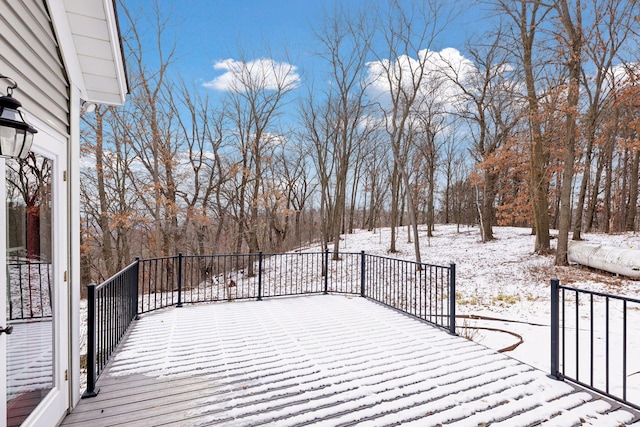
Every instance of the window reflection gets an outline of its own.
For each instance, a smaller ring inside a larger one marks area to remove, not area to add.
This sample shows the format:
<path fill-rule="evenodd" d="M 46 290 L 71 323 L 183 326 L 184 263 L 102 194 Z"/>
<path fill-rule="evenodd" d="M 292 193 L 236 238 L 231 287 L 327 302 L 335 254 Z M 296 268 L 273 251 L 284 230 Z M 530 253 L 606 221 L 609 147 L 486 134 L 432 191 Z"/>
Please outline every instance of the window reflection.
<path fill-rule="evenodd" d="M 41 156 L 31 153 L 26 160 L 6 160 L 7 260 L 7 323 L 14 326 L 13 334 L 7 336 L 7 426 L 20 425 L 53 387 L 53 364 L 52 293 L 54 284 L 52 266 L 52 161 Z"/>

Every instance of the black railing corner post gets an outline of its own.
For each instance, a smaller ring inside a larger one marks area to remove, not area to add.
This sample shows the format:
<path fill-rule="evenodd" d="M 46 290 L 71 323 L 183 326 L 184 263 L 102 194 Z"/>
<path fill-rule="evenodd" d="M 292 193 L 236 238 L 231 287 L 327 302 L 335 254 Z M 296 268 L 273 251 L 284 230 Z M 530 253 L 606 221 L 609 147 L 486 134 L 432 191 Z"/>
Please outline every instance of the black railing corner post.
<path fill-rule="evenodd" d="M 365 289 L 365 285 L 366 261 L 365 250 L 361 251 L 361 265 L 360 290 L 360 294 L 361 298 L 366 296 Z"/>
<path fill-rule="evenodd" d="M 559 288 L 560 284 L 559 279 L 555 278 L 551 280 L 551 329 L 550 333 L 551 341 L 551 358 L 550 363 L 551 377 L 559 380 L 563 379 L 559 371 L 559 353 L 560 349 L 559 334 L 560 323 L 559 320 Z"/>
<path fill-rule="evenodd" d="M 257 300 L 260 301 L 262 300 L 262 282 L 263 276 L 262 278 L 263 260 L 263 252 L 259 252 L 258 255 L 258 293 Z"/>
<path fill-rule="evenodd" d="M 139 315 L 142 310 L 138 310 L 139 308 L 138 303 L 140 299 L 140 262 L 141 260 L 139 256 L 135 258 L 135 267 L 136 281 L 135 298 L 136 316 L 135 314 L 134 320 L 139 320 Z"/>
<path fill-rule="evenodd" d="M 452 335 L 456 335 L 456 271 L 456 267 L 455 263 L 451 263 L 449 269 L 449 333 Z"/>
<path fill-rule="evenodd" d="M 178 262 L 177 277 L 178 297 L 178 301 L 176 307 L 180 308 L 181 307 L 183 306 L 182 301 L 182 284 L 183 258 L 183 254 L 180 252 L 178 255 Z"/>
<path fill-rule="evenodd" d="M 95 283 L 92 283 L 87 286 L 87 355 L 86 359 L 87 375 L 87 387 L 85 392 L 83 393 L 82 398 L 89 398 L 97 396 L 100 390 L 95 388 L 97 371 L 96 360 L 96 312 Z"/>
<path fill-rule="evenodd" d="M 328 265 L 329 259 L 329 248 L 325 249 L 324 260 L 324 295 L 328 294 L 328 281 L 329 269 Z"/>

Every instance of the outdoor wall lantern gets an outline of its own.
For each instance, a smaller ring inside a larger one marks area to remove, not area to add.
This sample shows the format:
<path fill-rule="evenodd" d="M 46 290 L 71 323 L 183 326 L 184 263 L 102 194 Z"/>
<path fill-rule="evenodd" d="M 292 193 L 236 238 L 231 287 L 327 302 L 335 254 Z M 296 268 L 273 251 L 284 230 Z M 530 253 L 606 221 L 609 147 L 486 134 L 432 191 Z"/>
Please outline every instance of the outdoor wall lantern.
<path fill-rule="evenodd" d="M 18 158 L 23 159 L 27 157 L 33 141 L 33 137 L 37 130 L 27 123 L 24 119 L 23 112 L 19 109 L 22 105 L 19 101 L 12 97 L 13 90 L 17 88 L 17 84 L 13 79 L 0 74 L 0 78 L 11 81 L 11 85 L 7 87 L 7 95 L 0 97 L 0 157 Z"/>

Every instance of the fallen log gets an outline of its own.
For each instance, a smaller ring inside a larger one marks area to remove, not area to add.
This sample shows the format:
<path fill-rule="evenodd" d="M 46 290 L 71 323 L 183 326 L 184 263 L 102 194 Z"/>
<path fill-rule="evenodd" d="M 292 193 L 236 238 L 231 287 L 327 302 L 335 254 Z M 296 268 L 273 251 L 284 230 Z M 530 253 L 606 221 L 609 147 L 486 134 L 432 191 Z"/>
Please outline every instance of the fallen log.
<path fill-rule="evenodd" d="M 636 279 L 640 279 L 640 250 L 636 249 L 605 246 L 594 243 L 578 241 L 570 241 L 568 249 L 568 261 L 574 263 Z"/>

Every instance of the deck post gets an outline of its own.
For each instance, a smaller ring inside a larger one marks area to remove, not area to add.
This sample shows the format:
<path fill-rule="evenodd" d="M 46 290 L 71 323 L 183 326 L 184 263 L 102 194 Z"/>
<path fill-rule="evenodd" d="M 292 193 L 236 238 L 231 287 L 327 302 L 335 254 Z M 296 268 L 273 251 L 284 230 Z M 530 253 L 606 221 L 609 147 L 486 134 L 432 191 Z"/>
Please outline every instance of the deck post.
<path fill-rule="evenodd" d="M 329 251 L 330 250 L 326 249 L 324 255 L 324 267 L 323 271 L 324 275 L 324 295 L 328 294 L 328 274 L 329 270 L 328 266 L 329 256 Z"/>
<path fill-rule="evenodd" d="M 360 296 L 362 297 L 366 297 L 365 288 L 365 281 L 366 265 L 366 261 L 365 250 L 361 251 L 361 268 L 360 275 L 361 273 L 360 288 Z"/>
<path fill-rule="evenodd" d="M 560 380 L 562 378 L 559 372 L 559 329 L 560 325 L 559 320 L 559 285 L 560 287 L 559 279 L 555 278 L 551 280 L 551 329 L 550 333 L 551 339 L 551 359 L 550 363 L 551 377 Z"/>
<path fill-rule="evenodd" d="M 456 335 L 456 289 L 455 285 L 456 279 L 456 265 L 453 263 L 451 263 L 449 269 L 449 333 L 452 335 Z"/>
<path fill-rule="evenodd" d="M 262 300 L 262 279 L 263 259 L 263 252 L 259 252 L 258 257 L 258 295 L 257 300 L 260 301 Z"/>
<path fill-rule="evenodd" d="M 135 268 L 135 290 L 133 293 L 134 301 L 132 301 L 132 305 L 134 308 L 135 313 L 134 320 L 139 320 L 139 314 L 138 307 L 142 313 L 143 307 L 142 302 L 139 308 L 138 306 L 140 299 L 140 257 L 136 257 L 135 260 L 136 265 Z M 143 285 L 144 287 L 144 282 Z"/>
<path fill-rule="evenodd" d="M 135 277 L 132 282 L 131 287 L 131 309 L 132 319 L 136 320 L 140 319 L 140 315 L 138 313 L 138 302 L 140 299 L 140 257 L 136 257 L 135 261 L 136 265 L 134 268 L 133 273 Z"/>
<path fill-rule="evenodd" d="M 96 378 L 96 302 L 95 292 L 96 284 L 92 283 L 87 286 L 87 354 L 86 364 L 87 366 L 87 387 L 85 392 L 83 393 L 82 398 L 89 398 L 97 396 L 100 390 L 95 388 Z"/>
<path fill-rule="evenodd" d="M 178 301 L 176 307 L 180 308 L 181 307 L 183 306 L 182 301 L 182 280 L 183 254 L 180 252 L 178 255 L 178 274 L 177 272 L 178 278 L 177 277 L 178 284 Z"/>

